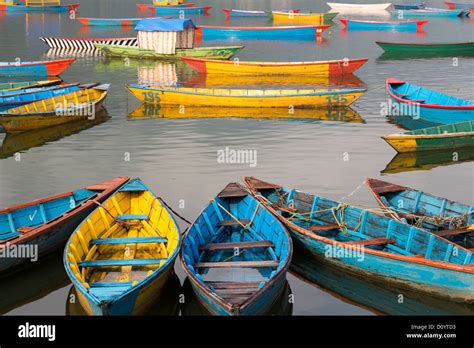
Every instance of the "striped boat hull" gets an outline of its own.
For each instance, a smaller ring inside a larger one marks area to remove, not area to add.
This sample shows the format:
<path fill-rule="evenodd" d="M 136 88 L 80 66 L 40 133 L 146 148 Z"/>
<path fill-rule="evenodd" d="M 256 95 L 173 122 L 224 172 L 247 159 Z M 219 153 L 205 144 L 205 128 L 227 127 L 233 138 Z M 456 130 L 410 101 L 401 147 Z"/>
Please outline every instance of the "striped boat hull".
<path fill-rule="evenodd" d="M 138 40 L 136 37 L 122 38 L 74 38 L 52 37 L 40 37 L 41 42 L 42 41 L 51 48 L 69 49 L 80 50 L 96 50 L 94 44 L 103 44 L 118 45 L 134 47 L 138 47 Z"/>

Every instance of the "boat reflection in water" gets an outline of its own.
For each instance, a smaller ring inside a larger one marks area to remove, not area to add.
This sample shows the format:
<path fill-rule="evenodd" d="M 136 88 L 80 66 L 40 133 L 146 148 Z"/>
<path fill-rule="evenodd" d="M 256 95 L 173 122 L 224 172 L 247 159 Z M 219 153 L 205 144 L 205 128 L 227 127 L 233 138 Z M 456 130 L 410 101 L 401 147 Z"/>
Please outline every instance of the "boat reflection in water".
<path fill-rule="evenodd" d="M 33 267 L 31 265 L 23 267 L 15 273 L 2 275 L 0 281 L 0 309 L 0 314 L 4 314 L 14 309 L 38 300 L 47 295 L 67 285 L 69 281 L 64 269 L 62 261 L 64 251 L 60 251 L 45 257 L 37 262 L 32 263 Z"/>
<path fill-rule="evenodd" d="M 381 174 L 392 174 L 411 171 L 424 170 L 429 170 L 441 166 L 446 166 L 473 161 L 474 159 L 474 152 L 472 148 L 463 148 L 455 149 L 443 151 L 429 151 L 423 152 L 401 153 L 397 154 L 393 158 L 387 165 L 385 169 L 381 171 Z"/>
<path fill-rule="evenodd" d="M 183 284 L 182 289 L 182 294 L 184 295 L 182 303 L 180 303 L 181 309 L 181 314 L 187 316 L 207 316 L 212 315 L 199 301 L 192 288 L 192 286 L 188 278 L 186 278 Z M 273 306 L 265 315 L 282 316 L 287 316 L 292 315 L 293 311 L 293 303 L 291 299 L 292 292 L 290 286 L 287 281 L 285 289 Z"/>
<path fill-rule="evenodd" d="M 95 116 L 95 118 L 90 120 L 84 119 L 73 122 L 51 127 L 17 133 L 6 134 L 0 148 L 0 159 L 7 158 L 14 155 L 16 153 L 30 149 L 35 147 L 39 147 L 51 142 L 57 141 L 64 137 L 75 134 L 99 124 L 103 123 L 110 118 L 106 110 L 105 109 L 98 112 Z"/>
<path fill-rule="evenodd" d="M 308 252 L 296 247 L 290 269 L 292 274 L 312 285 L 327 291 L 341 300 L 369 310 L 376 314 L 395 315 L 474 315 L 474 305 L 470 305 L 442 300 L 412 291 L 403 290 L 358 277 L 349 273 L 330 266 L 312 257 Z"/>
<path fill-rule="evenodd" d="M 170 105 L 162 106 L 151 104 L 142 104 L 128 115 L 129 120 L 142 119 L 177 118 L 249 118 L 272 119 L 299 119 L 323 121 L 332 121 L 361 123 L 365 122 L 357 112 L 349 107 L 333 108 L 300 109 L 274 108 L 228 107 L 230 108 L 214 107 L 200 107 L 196 106 Z"/>
<path fill-rule="evenodd" d="M 180 294 L 182 293 L 180 280 L 174 272 L 173 272 L 163 290 L 159 299 L 150 311 L 145 315 L 157 315 L 172 316 L 179 315 L 180 311 L 179 300 Z M 66 302 L 66 315 L 87 315 L 78 300 L 74 286 L 71 286 Z"/>

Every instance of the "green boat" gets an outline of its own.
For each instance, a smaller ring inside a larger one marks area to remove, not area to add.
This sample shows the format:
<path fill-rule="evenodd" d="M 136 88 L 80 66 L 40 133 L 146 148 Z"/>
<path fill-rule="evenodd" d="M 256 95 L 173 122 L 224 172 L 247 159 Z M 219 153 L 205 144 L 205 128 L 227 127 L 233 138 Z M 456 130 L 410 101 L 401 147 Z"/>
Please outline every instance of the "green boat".
<path fill-rule="evenodd" d="M 39 81 L 35 81 L 13 82 L 0 82 L 0 92 L 11 91 L 29 88 L 35 88 L 51 86 L 60 84 L 63 81 L 57 77 L 56 79 Z"/>
<path fill-rule="evenodd" d="M 388 135 L 382 138 L 399 153 L 453 149 L 459 148 L 470 147 L 474 146 L 474 121 L 467 121 L 458 123 L 432 127 L 401 133 Z"/>
<path fill-rule="evenodd" d="M 183 49 L 176 49 L 176 54 L 161 54 L 149 49 L 145 49 L 134 46 L 115 45 L 103 44 L 94 44 L 94 46 L 102 51 L 106 56 L 125 57 L 144 59 L 171 60 L 176 60 L 182 57 L 189 57 L 202 58 L 227 60 L 234 56 L 237 52 L 245 46 L 228 46 L 206 47 L 198 47 Z"/>
<path fill-rule="evenodd" d="M 386 52 L 378 59 L 405 58 L 415 58 L 419 57 L 422 58 L 439 57 L 462 56 L 474 56 L 474 42 L 446 43 L 417 43 L 395 42 L 381 42 L 377 41 L 376 43 Z"/>

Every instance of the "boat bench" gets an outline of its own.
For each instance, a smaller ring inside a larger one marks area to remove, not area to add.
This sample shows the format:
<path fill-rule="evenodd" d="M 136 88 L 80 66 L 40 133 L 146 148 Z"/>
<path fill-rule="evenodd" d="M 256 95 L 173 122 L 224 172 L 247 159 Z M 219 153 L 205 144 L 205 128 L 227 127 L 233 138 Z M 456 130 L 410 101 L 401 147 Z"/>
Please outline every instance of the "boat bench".
<path fill-rule="evenodd" d="M 279 263 L 278 261 L 239 261 L 237 262 L 201 262 L 194 265 L 195 268 L 230 268 L 234 267 L 239 268 L 274 268 L 278 267 Z"/>
<path fill-rule="evenodd" d="M 394 239 L 388 239 L 384 237 L 380 237 L 378 238 L 373 238 L 365 240 L 353 241 L 344 242 L 344 244 L 354 245 L 363 246 L 377 246 L 396 243 Z"/>
<path fill-rule="evenodd" d="M 444 237 L 458 235 L 470 233 L 474 233 L 474 230 L 472 229 L 455 229 L 451 230 L 442 230 L 433 232 L 433 234 L 434 234 L 440 237 Z"/>
<path fill-rule="evenodd" d="M 324 225 L 316 225 L 308 227 L 306 228 L 309 230 L 315 232 L 320 232 L 334 230 L 334 229 L 338 229 L 341 227 L 337 224 L 328 224 Z"/>
<path fill-rule="evenodd" d="M 248 220 L 223 220 L 219 222 L 219 226 L 229 226 L 246 225 L 248 224 L 252 221 Z"/>
<path fill-rule="evenodd" d="M 101 267 L 122 266 L 137 266 L 158 265 L 163 261 L 168 259 L 164 258 L 156 258 L 154 259 L 117 259 L 91 260 L 83 261 L 78 264 L 79 267 Z"/>
<path fill-rule="evenodd" d="M 244 249 L 259 248 L 263 248 L 274 247 L 274 243 L 269 240 L 264 240 L 260 241 L 239 242 L 225 243 L 210 243 L 199 247 L 199 251 L 225 250 L 234 249 Z"/>
<path fill-rule="evenodd" d="M 148 215 L 142 214 L 123 214 L 118 216 L 117 215 L 116 219 L 121 221 L 130 220 L 147 220 L 149 219 Z"/>
<path fill-rule="evenodd" d="M 260 285 L 260 282 L 239 282 L 231 281 L 227 282 L 225 281 L 207 281 L 206 284 L 207 285 L 217 290 L 220 289 L 258 289 Z"/>
<path fill-rule="evenodd" d="M 92 245 L 113 245 L 122 244 L 137 243 L 141 244 L 148 243 L 165 243 L 167 242 L 167 238 L 161 237 L 136 237 L 134 238 L 103 238 L 95 239 L 91 240 L 89 244 Z"/>

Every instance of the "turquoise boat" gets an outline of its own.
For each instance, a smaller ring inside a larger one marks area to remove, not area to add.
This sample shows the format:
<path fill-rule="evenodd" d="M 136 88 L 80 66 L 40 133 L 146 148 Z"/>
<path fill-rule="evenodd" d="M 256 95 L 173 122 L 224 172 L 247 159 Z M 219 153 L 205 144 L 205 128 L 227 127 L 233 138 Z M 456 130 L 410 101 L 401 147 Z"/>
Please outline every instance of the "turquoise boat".
<path fill-rule="evenodd" d="M 139 178 L 128 181 L 101 204 L 96 204 L 95 210 L 80 223 L 67 242 L 64 254 L 64 264 L 66 272 L 77 292 L 77 299 L 88 315 L 136 315 L 148 313 L 164 291 L 173 272 L 174 263 L 181 245 L 181 237 L 178 226 L 163 200 L 154 194 Z"/>
<path fill-rule="evenodd" d="M 265 314 L 273 305 L 286 287 L 286 274 L 289 267 L 292 254 L 292 242 L 284 226 L 239 184 L 231 183 L 215 197 L 197 218 L 184 237 L 180 259 L 183 267 L 201 304 L 212 314 L 237 316 Z"/>
<path fill-rule="evenodd" d="M 377 179 L 370 178 L 365 181 L 369 188 L 380 205 L 387 210 L 387 215 L 397 220 L 413 225 L 417 226 L 438 236 L 449 239 L 465 248 L 474 250 L 474 206 L 464 204 L 440 197 L 418 190 Z"/>
<path fill-rule="evenodd" d="M 32 88 L 7 92 L 0 92 L 0 111 L 4 111 L 13 108 L 36 101 L 44 99 L 51 98 L 65 94 L 71 93 L 79 90 L 80 88 L 79 84 L 69 84 L 67 85 L 63 85 L 50 87 Z"/>
<path fill-rule="evenodd" d="M 95 208 L 96 202 L 100 203 L 108 197 L 129 178 L 120 177 L 115 179 L 56 195 L 13 206 L 0 210 L 0 260 L 0 272 L 10 273 L 16 271 L 23 266 L 31 265 L 32 259 L 46 256 L 63 247 L 74 228 Z M 30 250 L 30 258 L 18 257 L 9 251 L 20 250 L 25 250 Z"/>
<path fill-rule="evenodd" d="M 396 116 L 405 116 L 428 121 L 437 124 L 447 124 L 456 123 L 474 120 L 474 103 L 470 101 L 455 97 L 415 85 L 396 79 L 390 77 L 386 79 L 386 90 L 394 107 L 388 112 L 392 113 L 398 109 Z"/>
<path fill-rule="evenodd" d="M 275 215 L 289 229 L 295 243 L 311 252 L 317 258 L 323 260 L 334 266 L 356 274 L 368 280 L 380 281 L 401 288 L 406 288 L 463 303 L 474 303 L 474 259 L 472 251 L 434 234 L 385 216 L 375 214 L 370 211 L 314 195 L 262 181 L 253 177 L 247 177 L 243 180 L 256 199 Z"/>
<path fill-rule="evenodd" d="M 452 17 L 450 18 L 469 16 L 469 11 L 461 10 L 449 10 L 429 8 L 424 9 L 406 10 L 388 10 L 391 14 L 399 19 L 408 18 L 422 18 L 443 17 Z"/>

